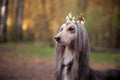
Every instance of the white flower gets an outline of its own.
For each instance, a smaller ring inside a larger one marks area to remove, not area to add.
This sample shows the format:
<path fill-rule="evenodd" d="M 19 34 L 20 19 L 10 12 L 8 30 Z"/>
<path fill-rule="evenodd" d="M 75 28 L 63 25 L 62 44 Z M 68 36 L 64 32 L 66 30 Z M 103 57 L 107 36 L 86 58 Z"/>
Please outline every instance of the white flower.
<path fill-rule="evenodd" d="M 70 21 L 74 21 L 75 19 L 74 15 L 73 17 L 72 14 L 73 13 L 69 13 L 66 17 L 66 21 L 69 22 Z"/>

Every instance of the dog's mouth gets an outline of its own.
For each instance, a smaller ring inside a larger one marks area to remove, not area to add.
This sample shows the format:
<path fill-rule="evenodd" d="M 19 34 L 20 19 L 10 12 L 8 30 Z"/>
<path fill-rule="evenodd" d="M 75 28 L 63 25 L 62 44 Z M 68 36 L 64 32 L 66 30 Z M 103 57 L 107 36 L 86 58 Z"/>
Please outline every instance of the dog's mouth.
<path fill-rule="evenodd" d="M 59 45 L 64 45 L 64 43 L 59 39 L 55 39 L 56 43 L 61 44 Z"/>

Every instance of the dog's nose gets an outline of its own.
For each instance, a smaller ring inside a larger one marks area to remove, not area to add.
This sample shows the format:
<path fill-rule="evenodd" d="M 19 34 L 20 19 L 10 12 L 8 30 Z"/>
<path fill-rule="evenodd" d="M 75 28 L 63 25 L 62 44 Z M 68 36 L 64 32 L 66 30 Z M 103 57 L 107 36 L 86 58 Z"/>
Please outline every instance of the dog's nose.
<path fill-rule="evenodd" d="M 61 38 L 62 37 L 55 37 L 55 40 L 59 42 Z"/>

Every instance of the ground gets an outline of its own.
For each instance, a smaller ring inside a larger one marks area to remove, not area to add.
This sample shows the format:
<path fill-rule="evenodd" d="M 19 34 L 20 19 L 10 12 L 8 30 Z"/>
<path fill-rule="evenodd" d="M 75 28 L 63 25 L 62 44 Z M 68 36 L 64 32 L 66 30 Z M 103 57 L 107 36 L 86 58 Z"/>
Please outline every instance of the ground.
<path fill-rule="evenodd" d="M 0 80 L 54 80 L 54 58 L 50 58 L 38 57 L 26 55 L 22 56 L 21 55 L 17 56 L 19 55 L 13 56 L 13 54 L 11 52 L 15 49 L 17 48 L 15 47 L 0 47 Z M 107 67 L 113 68 L 117 67 L 114 65 L 110 65 L 102 63 L 96 63 L 92 62 L 91 64 L 93 68 L 100 69 L 109 68 Z M 23 47 L 19 46 L 19 48 L 17 47 L 18 49 L 16 50 L 23 48 L 23 49 L 26 47 Z"/>
<path fill-rule="evenodd" d="M 10 55 L 9 52 L 13 49 L 8 48 L 10 49 L 6 49 L 0 48 L 0 80 L 53 80 L 53 71 L 54 73 L 53 64 L 54 64 L 53 60 L 49 59 L 46 59 L 34 57 L 26 57 L 28 56 L 20 57 L 15 56 L 17 57 L 15 57 Z"/>

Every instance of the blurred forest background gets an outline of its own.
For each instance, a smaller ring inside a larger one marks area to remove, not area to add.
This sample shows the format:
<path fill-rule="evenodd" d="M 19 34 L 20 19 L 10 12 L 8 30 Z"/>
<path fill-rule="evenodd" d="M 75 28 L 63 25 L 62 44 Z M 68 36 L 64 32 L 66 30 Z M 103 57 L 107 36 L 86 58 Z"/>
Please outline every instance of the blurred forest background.
<path fill-rule="evenodd" d="M 0 80 L 54 80 L 54 73 L 55 55 L 54 44 L 55 46 L 54 36 L 57 32 L 61 25 L 65 22 L 65 18 L 68 13 L 71 12 L 76 16 L 82 13 L 85 18 L 85 27 L 88 33 L 90 42 L 91 50 L 92 50 L 90 56 L 90 65 L 95 69 L 115 68 L 119 68 L 120 70 L 120 0 L 0 0 Z"/>
<path fill-rule="evenodd" d="M 1 12 L 0 21 L 0 41 L 1 43 L 6 42 L 10 43 L 9 42 L 13 41 L 17 42 L 26 41 L 38 42 L 41 44 L 54 46 L 54 42 L 53 38 L 56 33 L 61 25 L 61 24 L 65 22 L 65 18 L 68 13 L 72 11 L 73 15 L 78 15 L 81 13 L 83 13 L 85 18 L 85 27 L 87 30 L 90 40 L 91 45 L 92 47 L 97 46 L 97 47 L 114 48 L 120 48 L 120 1 L 118 0 L 34 0 L 36 1 L 30 0 L 0 0 L 0 14 Z"/>

